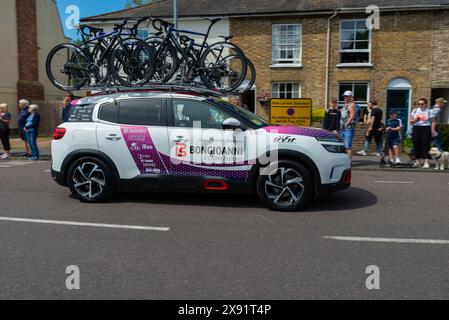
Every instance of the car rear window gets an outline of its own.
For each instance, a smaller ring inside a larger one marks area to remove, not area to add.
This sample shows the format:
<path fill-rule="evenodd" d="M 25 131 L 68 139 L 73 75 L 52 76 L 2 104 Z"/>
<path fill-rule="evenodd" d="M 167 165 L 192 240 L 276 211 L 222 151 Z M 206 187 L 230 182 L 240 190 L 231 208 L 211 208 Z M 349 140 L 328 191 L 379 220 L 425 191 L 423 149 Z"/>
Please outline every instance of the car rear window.
<path fill-rule="evenodd" d="M 93 117 L 94 105 L 90 104 L 85 105 L 81 104 L 82 105 L 76 105 L 72 106 L 69 117 L 68 122 L 91 122 L 93 121 Z"/>
<path fill-rule="evenodd" d="M 100 120 L 118 124 L 129 125 L 159 126 L 163 126 L 166 123 L 164 114 L 164 110 L 162 102 L 160 99 L 149 99 L 145 100 L 137 100 L 121 101 L 118 105 L 114 104 L 106 104 L 102 106 L 99 115 Z"/>

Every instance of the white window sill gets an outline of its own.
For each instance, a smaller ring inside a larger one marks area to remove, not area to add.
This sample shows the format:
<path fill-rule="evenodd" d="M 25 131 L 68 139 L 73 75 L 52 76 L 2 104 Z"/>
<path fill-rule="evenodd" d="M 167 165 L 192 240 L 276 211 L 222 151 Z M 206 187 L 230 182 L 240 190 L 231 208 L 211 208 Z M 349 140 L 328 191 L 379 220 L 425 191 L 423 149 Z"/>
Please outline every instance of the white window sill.
<path fill-rule="evenodd" d="M 270 68 L 303 68 L 303 64 L 272 64 L 274 65 L 270 65 Z"/>
<path fill-rule="evenodd" d="M 370 63 L 340 63 L 342 64 L 337 64 L 337 68 L 372 68 L 374 65 Z"/>

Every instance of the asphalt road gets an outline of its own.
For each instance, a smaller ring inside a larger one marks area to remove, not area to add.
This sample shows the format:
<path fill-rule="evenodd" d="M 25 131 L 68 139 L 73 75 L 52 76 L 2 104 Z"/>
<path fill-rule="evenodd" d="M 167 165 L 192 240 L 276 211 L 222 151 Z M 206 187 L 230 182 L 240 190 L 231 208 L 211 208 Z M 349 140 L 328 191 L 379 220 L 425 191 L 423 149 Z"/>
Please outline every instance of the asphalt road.
<path fill-rule="evenodd" d="M 449 299 L 449 174 L 369 171 L 355 171 L 353 188 L 312 205 L 301 213 L 275 213 L 263 208 L 254 197 L 163 195 L 120 195 L 111 204 L 87 205 L 70 198 L 69 191 L 54 184 L 49 175 L 50 163 L 0 162 L 0 299 L 7 299 Z M 380 269 L 380 290 L 367 290 L 365 269 L 372 264 Z M 66 286 L 66 267 L 76 265 L 80 271 L 80 290 L 68 290 Z M 162 227 L 167 229 L 138 230 L 122 226 Z M 55 224 L 59 222 L 95 223 L 101 225 L 73 225 Z M 123 229 L 111 228 L 110 224 L 120 225 Z M 438 243 L 430 240 L 447 240 Z"/>

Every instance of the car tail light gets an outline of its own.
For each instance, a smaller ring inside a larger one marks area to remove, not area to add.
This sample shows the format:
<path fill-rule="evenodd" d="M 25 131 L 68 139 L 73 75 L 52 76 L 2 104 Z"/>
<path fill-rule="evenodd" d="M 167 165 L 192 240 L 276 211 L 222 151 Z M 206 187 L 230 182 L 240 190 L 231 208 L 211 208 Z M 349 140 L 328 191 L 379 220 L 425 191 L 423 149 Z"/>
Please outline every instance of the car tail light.
<path fill-rule="evenodd" d="M 352 183 L 352 171 L 347 171 L 344 177 L 343 183 L 346 185 L 351 185 Z"/>
<path fill-rule="evenodd" d="M 59 127 L 54 130 L 54 137 L 53 135 L 54 140 L 61 140 L 65 135 L 67 130 L 65 128 L 61 128 Z"/>

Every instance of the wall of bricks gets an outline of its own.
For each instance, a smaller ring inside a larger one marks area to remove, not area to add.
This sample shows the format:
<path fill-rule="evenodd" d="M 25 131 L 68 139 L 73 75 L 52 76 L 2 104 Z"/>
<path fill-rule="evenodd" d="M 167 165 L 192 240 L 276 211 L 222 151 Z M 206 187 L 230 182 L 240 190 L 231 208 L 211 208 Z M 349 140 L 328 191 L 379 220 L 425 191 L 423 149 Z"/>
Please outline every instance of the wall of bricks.
<path fill-rule="evenodd" d="M 325 90 L 327 35 L 327 17 L 316 16 L 306 18 L 290 17 L 276 18 L 240 18 L 231 20 L 231 34 L 236 37 L 232 40 L 243 49 L 250 59 L 254 62 L 258 72 L 258 76 L 256 84 L 258 92 L 271 90 L 271 83 L 277 81 L 299 81 L 302 85 L 302 96 L 313 99 L 315 107 L 325 107 Z M 381 29 L 373 31 L 372 46 L 372 61 L 373 67 L 361 68 L 338 68 L 337 65 L 340 61 L 339 52 L 339 32 L 341 19 L 365 19 L 365 15 L 340 15 L 332 21 L 331 48 L 330 81 L 329 98 L 338 98 L 338 85 L 340 81 L 370 81 L 370 97 L 377 100 L 384 109 L 386 104 L 388 83 L 395 78 L 402 77 L 410 81 L 413 87 L 413 102 L 421 97 L 431 97 L 431 91 L 434 72 L 432 68 L 435 58 L 432 53 L 436 40 L 433 36 L 434 12 L 407 12 L 405 13 L 386 13 L 381 15 Z M 303 58 L 303 68 L 271 69 L 272 27 L 274 23 L 301 23 L 303 30 L 302 40 Z M 445 37 L 449 37 L 446 31 L 438 39 L 442 54 L 448 42 Z M 439 24 L 443 28 L 449 24 L 447 15 L 440 13 L 438 18 L 444 21 Z M 268 107 L 259 106 L 258 113 L 268 118 Z M 445 70 L 449 72 L 449 65 Z M 446 57 L 445 62 L 449 63 Z"/>
<path fill-rule="evenodd" d="M 36 0 L 17 0 L 16 3 L 17 29 L 18 48 L 19 58 L 19 80 L 17 85 L 18 91 L 18 97 L 26 97 L 32 100 L 44 100 L 44 88 L 39 82 L 39 72 L 37 27 L 36 6 Z"/>
<path fill-rule="evenodd" d="M 432 52 L 433 54 L 432 87 L 437 89 L 444 88 L 449 89 L 449 11 L 436 11 L 433 16 L 433 48 Z"/>

